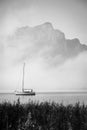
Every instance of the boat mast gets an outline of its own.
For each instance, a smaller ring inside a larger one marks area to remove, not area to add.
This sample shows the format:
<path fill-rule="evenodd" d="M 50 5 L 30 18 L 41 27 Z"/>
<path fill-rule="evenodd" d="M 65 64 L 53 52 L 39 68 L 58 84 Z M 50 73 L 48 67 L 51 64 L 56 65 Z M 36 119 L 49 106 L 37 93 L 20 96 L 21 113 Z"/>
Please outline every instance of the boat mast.
<path fill-rule="evenodd" d="M 22 84 L 22 92 L 24 92 L 24 80 L 25 68 L 25 62 L 23 65 L 23 73 Z"/>

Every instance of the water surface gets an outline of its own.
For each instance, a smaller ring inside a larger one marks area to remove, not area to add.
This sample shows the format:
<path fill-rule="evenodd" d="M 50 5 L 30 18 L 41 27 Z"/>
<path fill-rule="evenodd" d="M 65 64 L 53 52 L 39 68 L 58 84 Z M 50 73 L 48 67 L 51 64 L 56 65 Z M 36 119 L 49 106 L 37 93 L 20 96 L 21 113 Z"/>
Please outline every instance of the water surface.
<path fill-rule="evenodd" d="M 67 92 L 59 93 L 61 92 L 57 93 L 53 92 L 54 93 L 36 93 L 36 95 L 34 96 L 18 96 L 13 93 L 0 93 L 0 104 L 1 102 L 5 102 L 5 101 L 13 103 L 15 100 L 16 102 L 19 97 L 21 103 L 26 103 L 32 100 L 36 102 L 39 102 L 37 101 L 42 102 L 46 101 L 50 102 L 63 103 L 65 105 L 70 104 L 74 104 L 78 102 L 80 102 L 80 104 L 84 104 L 83 103 L 87 105 L 87 93 L 82 92 L 78 93 L 71 93 L 73 92 L 69 93 L 70 92 L 66 93 Z"/>

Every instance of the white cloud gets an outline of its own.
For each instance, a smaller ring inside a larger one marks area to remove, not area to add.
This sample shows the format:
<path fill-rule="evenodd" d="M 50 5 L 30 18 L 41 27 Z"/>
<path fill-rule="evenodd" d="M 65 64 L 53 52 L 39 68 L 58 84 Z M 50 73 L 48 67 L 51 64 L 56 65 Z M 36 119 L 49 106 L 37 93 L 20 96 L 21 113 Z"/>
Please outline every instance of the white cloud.
<path fill-rule="evenodd" d="M 18 29 L 16 33 L 7 39 L 3 41 L 4 43 L 5 44 L 0 44 L 0 49 L 1 47 L 2 52 L 0 52 L 1 59 L 4 62 L 0 61 L 1 65 L 2 64 L 3 68 L 0 74 L 1 79 L 0 82 L 0 89 L 3 90 L 13 90 L 17 88 L 19 89 L 21 85 L 22 73 L 22 64 L 25 60 L 26 64 L 26 68 L 25 73 L 26 71 L 25 80 L 25 86 L 28 87 L 32 87 L 37 91 L 48 91 L 69 90 L 86 90 L 87 80 L 86 81 L 87 73 L 87 53 L 83 50 L 86 50 L 86 46 L 81 45 L 79 41 L 77 39 L 71 40 L 70 39 L 68 44 L 67 42 L 67 40 L 62 32 L 58 30 L 57 31 L 53 29 L 52 25 L 49 23 L 47 23 L 33 28 L 27 27 L 25 27 Z"/>
<path fill-rule="evenodd" d="M 59 30 L 55 30 L 52 25 L 51 23 L 47 23 L 34 27 L 28 27 L 28 26 L 20 28 L 16 31 L 14 35 L 10 36 L 6 42 L 7 45 L 5 49 L 6 53 L 5 55 L 7 60 L 11 59 L 9 60 L 13 59 L 16 63 L 19 59 L 19 63 L 21 60 L 22 62 L 27 59 L 39 57 L 43 58 L 45 61 L 52 65 L 52 64 L 55 65 L 61 63 L 62 63 L 69 58 L 75 57 L 76 56 L 82 52 L 87 50 L 87 46 L 85 45 L 81 45 L 78 39 L 74 39 L 70 40 L 69 39 L 65 39 L 65 37 L 64 33 Z"/>

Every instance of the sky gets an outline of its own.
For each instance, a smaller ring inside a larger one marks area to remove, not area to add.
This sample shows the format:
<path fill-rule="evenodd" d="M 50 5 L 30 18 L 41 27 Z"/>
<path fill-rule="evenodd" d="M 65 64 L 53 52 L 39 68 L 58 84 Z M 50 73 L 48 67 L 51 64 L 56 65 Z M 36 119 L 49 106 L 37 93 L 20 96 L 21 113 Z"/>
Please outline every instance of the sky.
<path fill-rule="evenodd" d="M 86 85 L 87 87 L 87 79 L 86 81 L 87 73 L 87 55 L 85 52 L 80 54 L 74 58 L 70 58 L 68 59 L 64 62 L 55 66 L 54 63 L 57 60 L 55 56 L 53 60 L 50 56 L 49 50 L 46 45 L 44 48 L 44 53 L 42 53 L 42 50 L 43 46 L 41 43 L 41 47 L 39 47 L 37 41 L 31 39 L 27 39 L 32 42 L 33 46 L 32 46 L 34 53 L 33 58 L 29 58 L 29 53 L 25 53 L 27 46 L 30 52 L 31 47 L 31 43 L 29 48 L 26 43 L 25 45 L 26 37 L 24 33 L 23 37 L 21 33 L 20 38 L 24 41 L 24 45 L 21 41 L 19 37 L 18 37 L 20 44 L 18 44 L 17 36 L 15 33 L 19 28 L 28 27 L 36 27 L 37 25 L 41 25 L 46 22 L 50 22 L 55 30 L 56 29 L 62 30 L 60 31 L 64 33 L 66 39 L 69 39 L 78 38 L 81 44 L 83 44 L 87 45 L 87 1 L 85 0 L 0 0 L 0 60 L 0 91 L 13 91 L 16 89 L 20 89 L 22 76 L 22 70 L 24 60 L 26 63 L 26 65 L 25 86 L 28 87 L 28 85 L 35 89 L 35 91 L 55 91 L 64 90 L 62 91 L 69 90 L 87 90 Z M 49 54 L 48 57 L 50 59 L 48 64 L 42 57 L 42 54 L 45 55 L 45 53 Z M 58 60 L 62 61 L 62 59 L 60 55 L 58 55 Z M 38 51 L 35 50 L 39 50 L 39 56 L 35 56 Z M 49 65 L 49 63 L 53 65 L 53 66 Z M 54 38 L 53 41 L 55 41 Z M 16 50 L 15 48 L 16 45 Z"/>
<path fill-rule="evenodd" d="M 54 26 L 54 27 L 59 29 L 63 31 L 66 35 L 66 37 L 70 38 L 74 38 L 75 37 L 79 38 L 82 43 L 87 44 L 87 36 L 86 38 L 87 30 L 87 1 L 85 0 L 47 0 L 0 0 L 0 27 L 1 33 L 6 34 L 11 33 L 16 27 L 23 26 L 27 25 L 32 26 L 38 25 L 48 21 L 49 22 L 51 22 Z"/>

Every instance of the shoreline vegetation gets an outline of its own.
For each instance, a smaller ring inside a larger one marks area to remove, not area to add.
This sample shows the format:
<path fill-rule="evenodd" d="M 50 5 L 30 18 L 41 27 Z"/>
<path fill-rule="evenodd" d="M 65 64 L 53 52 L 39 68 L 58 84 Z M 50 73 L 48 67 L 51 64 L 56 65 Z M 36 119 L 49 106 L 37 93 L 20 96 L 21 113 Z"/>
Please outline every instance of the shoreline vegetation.
<path fill-rule="evenodd" d="M 29 101 L 29 102 L 25 104 L 21 104 L 20 101 L 20 99 L 17 100 L 17 101 L 12 104 L 9 102 L 0 103 L 0 130 L 87 130 L 87 105 L 83 104 L 81 106 L 79 102 L 74 105 L 71 104 L 66 106 L 62 104 L 60 104 L 53 102 L 44 102 L 38 103 L 40 102 Z"/>

